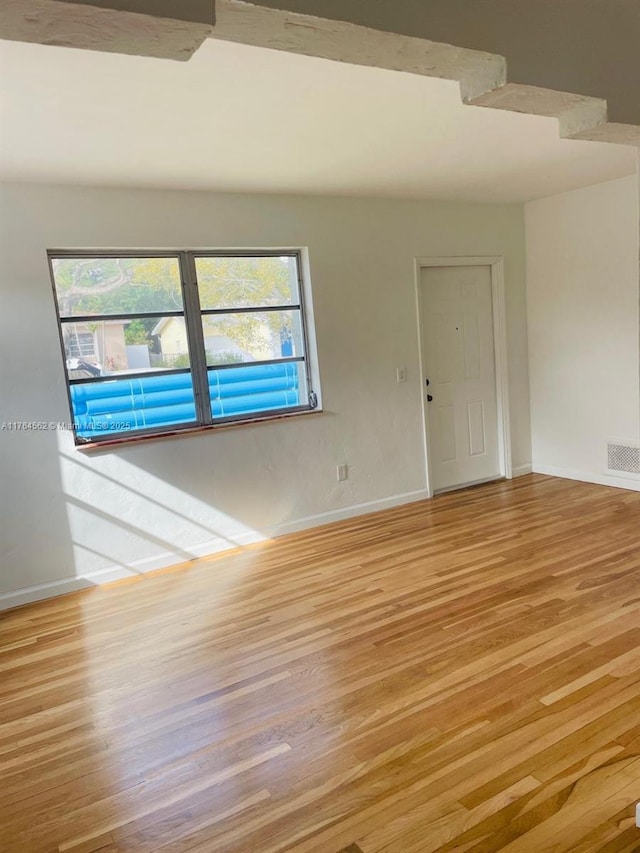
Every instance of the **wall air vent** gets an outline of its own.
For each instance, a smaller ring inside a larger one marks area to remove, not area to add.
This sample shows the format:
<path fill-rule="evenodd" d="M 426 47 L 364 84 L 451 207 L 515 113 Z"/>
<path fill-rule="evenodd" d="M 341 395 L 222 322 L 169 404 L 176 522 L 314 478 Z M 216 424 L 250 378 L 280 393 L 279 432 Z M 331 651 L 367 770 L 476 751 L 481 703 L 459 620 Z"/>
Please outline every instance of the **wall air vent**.
<path fill-rule="evenodd" d="M 616 472 L 622 472 L 634 474 L 640 474 L 640 448 L 631 443 L 607 443 L 607 466 L 609 471 Z"/>

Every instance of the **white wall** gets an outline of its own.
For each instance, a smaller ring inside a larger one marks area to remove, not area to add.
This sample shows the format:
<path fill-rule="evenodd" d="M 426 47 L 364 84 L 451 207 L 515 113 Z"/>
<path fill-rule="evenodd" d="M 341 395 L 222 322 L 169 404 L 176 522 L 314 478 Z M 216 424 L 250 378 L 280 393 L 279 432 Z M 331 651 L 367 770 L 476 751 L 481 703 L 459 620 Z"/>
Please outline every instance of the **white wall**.
<path fill-rule="evenodd" d="M 516 471 L 530 462 L 524 271 L 523 210 L 518 206 L 92 189 L 5 184 L 2 193 L 0 401 L 4 421 L 68 421 L 69 415 L 45 252 L 48 247 L 230 247 L 309 246 L 324 414 L 127 446 L 88 455 L 74 449 L 69 432 L 0 432 L 1 496 L 1 592 L 5 606 L 176 562 L 276 532 L 323 522 L 348 514 L 424 497 L 425 483 L 413 258 L 420 256 L 505 255 L 513 458 Z M 351 476 L 346 483 L 336 483 L 335 466 L 347 462 Z M 397 366 L 408 368 L 407 384 L 396 384 Z"/>
<path fill-rule="evenodd" d="M 633 176 L 529 203 L 526 208 L 528 334 L 531 395 L 533 461 L 534 471 L 630 488 L 640 488 L 640 477 L 632 475 L 611 476 L 607 472 L 606 442 L 612 439 L 640 442 L 639 359 L 639 207 L 637 178 Z"/>

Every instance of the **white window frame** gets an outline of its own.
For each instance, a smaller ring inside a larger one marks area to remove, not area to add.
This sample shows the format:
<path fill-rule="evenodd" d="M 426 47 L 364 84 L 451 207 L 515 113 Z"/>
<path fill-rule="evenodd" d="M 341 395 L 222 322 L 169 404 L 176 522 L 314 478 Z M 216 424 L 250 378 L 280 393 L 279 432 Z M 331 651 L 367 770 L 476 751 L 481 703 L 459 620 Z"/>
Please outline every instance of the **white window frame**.
<path fill-rule="evenodd" d="M 74 442 L 81 447 L 100 446 L 230 426 L 236 424 L 254 423 L 322 411 L 319 374 L 307 250 L 303 248 L 244 249 L 182 249 L 178 250 L 112 249 L 51 249 L 47 252 L 65 375 L 68 401 L 72 424 L 75 418 L 71 393 L 72 385 L 103 382 L 176 373 L 190 373 L 193 384 L 196 419 L 182 424 L 131 430 L 123 434 L 108 434 L 89 439 L 78 435 L 74 426 Z M 184 310 L 176 312 L 165 311 L 66 317 L 60 317 L 53 265 L 54 260 L 76 258 L 176 258 L 179 264 Z M 169 314 L 184 317 L 190 363 L 188 368 L 127 372 L 124 376 L 117 373 L 85 379 L 70 378 L 67 364 L 64 341 L 64 325 L 77 323 L 135 319 L 154 316 L 163 317 Z M 226 309 L 201 309 L 196 271 L 196 259 L 208 257 L 235 258 L 291 257 L 295 260 L 298 284 L 298 302 L 287 305 L 264 306 L 256 305 Z M 299 310 L 303 355 L 227 364 L 207 365 L 202 319 L 209 314 L 269 312 Z M 221 417 L 212 416 L 207 371 L 285 363 L 302 364 L 307 404 Z"/>

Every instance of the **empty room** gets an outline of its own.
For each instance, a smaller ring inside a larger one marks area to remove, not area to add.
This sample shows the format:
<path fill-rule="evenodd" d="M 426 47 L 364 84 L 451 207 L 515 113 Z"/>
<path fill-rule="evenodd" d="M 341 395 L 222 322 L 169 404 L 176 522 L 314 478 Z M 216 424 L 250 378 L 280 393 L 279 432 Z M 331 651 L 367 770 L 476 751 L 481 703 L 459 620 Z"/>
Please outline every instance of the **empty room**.
<path fill-rule="evenodd" d="M 18 853 L 635 853 L 640 850 L 640 442 L 640 8 L 635 0 L 528 0 L 364 2 L 348 0 L 0 0 L 0 851 Z"/>

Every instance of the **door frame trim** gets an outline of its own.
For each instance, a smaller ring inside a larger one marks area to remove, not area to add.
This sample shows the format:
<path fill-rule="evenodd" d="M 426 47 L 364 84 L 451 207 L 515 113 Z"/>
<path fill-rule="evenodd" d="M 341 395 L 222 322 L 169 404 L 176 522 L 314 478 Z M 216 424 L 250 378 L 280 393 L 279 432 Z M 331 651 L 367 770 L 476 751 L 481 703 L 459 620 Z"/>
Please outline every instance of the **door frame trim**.
<path fill-rule="evenodd" d="M 500 474 L 507 479 L 512 479 L 513 474 L 509 401 L 507 329 L 504 274 L 504 258 L 500 256 L 453 256 L 449 257 L 420 257 L 415 259 L 415 283 L 419 355 L 426 479 L 427 494 L 432 498 L 434 493 L 430 465 L 430 441 L 426 405 L 426 367 L 424 361 L 421 285 L 421 273 L 424 268 L 437 267 L 486 266 L 490 267 L 491 281 L 494 349 L 496 384 L 498 440 Z"/>

